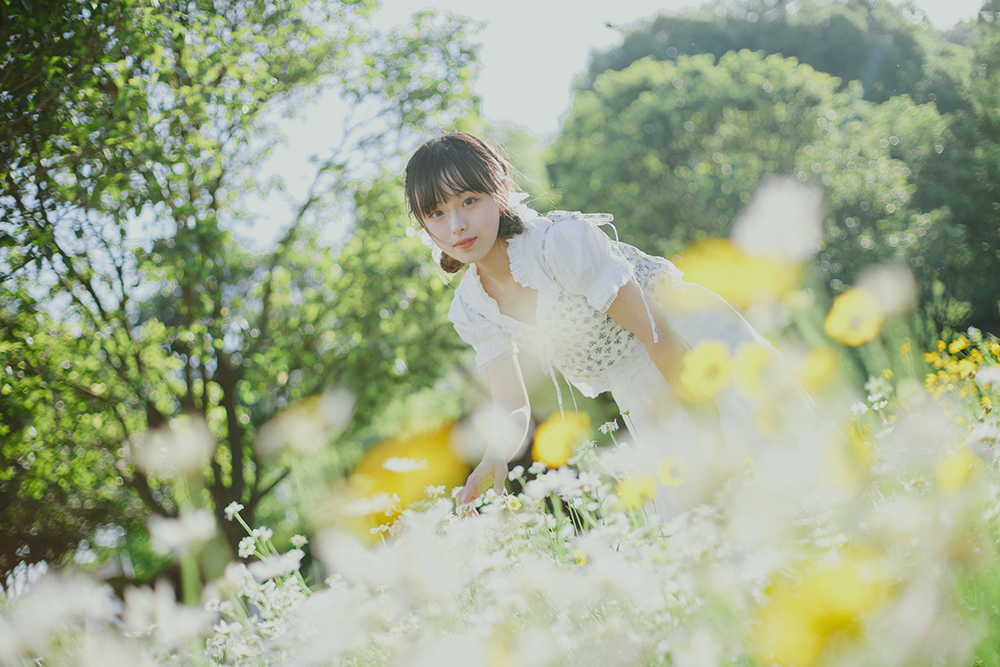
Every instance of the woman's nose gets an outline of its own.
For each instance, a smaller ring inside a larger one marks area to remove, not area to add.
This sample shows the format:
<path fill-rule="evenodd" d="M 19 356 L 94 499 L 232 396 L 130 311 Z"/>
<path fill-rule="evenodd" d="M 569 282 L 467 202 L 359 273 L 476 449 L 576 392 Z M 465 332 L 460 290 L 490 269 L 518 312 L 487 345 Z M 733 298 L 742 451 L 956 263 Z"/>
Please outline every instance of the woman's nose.
<path fill-rule="evenodd" d="M 466 231 L 467 225 L 463 216 L 459 214 L 457 214 L 452 217 L 451 223 L 451 227 L 452 231 L 458 233 Z"/>

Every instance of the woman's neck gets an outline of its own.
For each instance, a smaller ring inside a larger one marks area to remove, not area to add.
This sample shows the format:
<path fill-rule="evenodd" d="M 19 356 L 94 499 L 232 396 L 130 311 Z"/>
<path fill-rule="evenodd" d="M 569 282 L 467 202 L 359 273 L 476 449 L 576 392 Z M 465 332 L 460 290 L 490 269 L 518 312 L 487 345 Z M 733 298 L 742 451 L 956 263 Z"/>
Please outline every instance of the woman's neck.
<path fill-rule="evenodd" d="M 495 243 L 489 252 L 479 261 L 474 264 L 482 281 L 495 285 L 505 285 L 514 279 L 511 272 L 506 240 L 498 236 Z"/>

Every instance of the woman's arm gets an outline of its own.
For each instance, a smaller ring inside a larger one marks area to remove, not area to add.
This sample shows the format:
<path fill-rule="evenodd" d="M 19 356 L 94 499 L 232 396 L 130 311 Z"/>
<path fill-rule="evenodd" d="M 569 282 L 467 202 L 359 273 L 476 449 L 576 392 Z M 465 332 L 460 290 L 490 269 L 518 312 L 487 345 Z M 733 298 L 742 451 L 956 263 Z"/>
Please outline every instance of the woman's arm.
<path fill-rule="evenodd" d="M 631 280 L 620 288 L 617 296 L 606 313 L 624 328 L 637 336 L 644 345 L 654 363 L 669 384 L 674 385 L 681 368 L 684 350 L 656 309 L 650 309 L 656 326 L 656 342 L 650 323 L 650 314 L 647 310 L 639 286 Z"/>
<path fill-rule="evenodd" d="M 516 356 L 511 355 L 497 360 L 486 368 L 492 399 L 487 426 L 491 431 L 490 436 L 482 461 L 470 475 L 465 485 L 456 497 L 457 504 L 462 505 L 472 502 L 492 484 L 496 493 L 502 495 L 508 470 L 507 463 L 516 456 L 527 435 L 530 422 L 530 404 Z"/>

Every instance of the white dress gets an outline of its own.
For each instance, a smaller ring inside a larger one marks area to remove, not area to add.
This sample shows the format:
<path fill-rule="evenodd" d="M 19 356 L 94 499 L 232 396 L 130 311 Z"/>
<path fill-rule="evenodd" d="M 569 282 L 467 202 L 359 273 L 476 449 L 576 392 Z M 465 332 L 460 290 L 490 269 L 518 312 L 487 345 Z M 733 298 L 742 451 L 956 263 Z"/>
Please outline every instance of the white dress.
<path fill-rule="evenodd" d="M 527 221 L 528 230 L 507 240 L 512 276 L 522 286 L 538 290 L 536 324 L 528 324 L 505 315 L 484 289 L 474 266 L 469 266 L 456 289 L 448 316 L 460 337 L 476 350 L 476 363 L 482 370 L 498 359 L 524 352 L 536 355 L 553 380 L 563 407 L 555 370 L 588 398 L 610 390 L 634 440 L 650 447 L 655 453 L 680 457 L 689 467 L 708 457 L 700 448 L 696 421 L 689 415 L 652 361 L 642 342 L 605 313 L 624 284 L 633 279 L 642 290 L 648 311 L 656 294 L 697 294 L 708 308 L 660 309 L 673 335 L 689 350 L 705 339 L 723 341 L 732 355 L 741 343 L 751 341 L 776 356 L 774 349 L 724 300 L 700 286 L 684 282 L 682 272 L 666 259 L 650 256 L 629 245 L 610 239 L 597 225 L 611 221 L 611 215 L 558 212 Z M 736 465 L 766 443 L 753 428 L 754 404 L 730 388 L 715 397 L 725 440 L 723 455 Z"/>

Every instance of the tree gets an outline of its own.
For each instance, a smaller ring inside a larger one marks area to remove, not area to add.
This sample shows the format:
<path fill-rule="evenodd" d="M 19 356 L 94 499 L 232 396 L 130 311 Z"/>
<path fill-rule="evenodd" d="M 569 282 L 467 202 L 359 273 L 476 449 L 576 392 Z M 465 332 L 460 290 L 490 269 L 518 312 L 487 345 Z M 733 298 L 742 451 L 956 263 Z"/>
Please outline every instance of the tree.
<path fill-rule="evenodd" d="M 4 99 L 3 113 L 18 127 L 0 136 L 6 168 L 0 176 L 0 267 L 5 308 L 1 326 L 5 400 L 3 456 L 7 474 L 0 479 L 5 528 L 0 569 L 10 568 L 17 558 L 53 559 L 93 532 L 97 521 L 127 522 L 127 507 L 139 523 L 147 511 L 171 516 L 178 510 L 169 483 L 145 476 L 118 444 L 187 412 L 204 416 L 217 442 L 204 485 L 233 551 L 240 536 L 222 517 L 229 502 L 242 502 L 246 518 L 286 472 L 278 462 L 264 460 L 253 446 L 256 431 L 277 410 L 334 383 L 349 384 L 359 396 L 358 423 L 371 418 L 397 387 L 427 386 L 440 372 L 433 334 L 446 319 L 421 279 L 428 271 L 404 225 L 398 190 L 383 175 L 357 186 L 357 163 L 389 163 L 419 135 L 465 114 L 475 103 L 468 89 L 476 58 L 466 23 L 448 16 L 418 15 L 410 27 L 381 35 L 366 20 L 375 3 L 299 0 L 131 3 L 118 13 L 115 2 L 55 11 L 63 3 L 4 4 L 4 62 L 33 62 L 42 81 L 56 78 L 46 53 L 57 14 L 59 35 L 70 35 L 75 87 L 21 86 Z M 318 165 L 314 182 L 273 249 L 259 256 L 242 247 L 230 230 L 254 220 L 241 201 L 257 184 L 255 169 L 274 139 L 273 112 L 280 104 L 290 108 L 319 87 L 339 88 L 348 110 L 341 143 Z M 358 232 L 338 253 L 319 242 L 324 225 L 355 219 Z M 63 511 L 30 515 L 15 508 L 54 500 Z M 418 326 L 381 313 L 411 307 L 421 311 Z M 386 282 L 375 290 L 376 264 Z"/>
<path fill-rule="evenodd" d="M 863 100 L 860 85 L 841 90 L 838 80 L 791 59 L 742 51 L 723 56 L 716 64 L 712 55 L 680 56 L 674 61 L 640 60 L 621 72 L 608 71 L 595 80 L 592 91 L 578 91 L 551 156 L 550 175 L 554 187 L 568 195 L 567 208 L 615 213 L 623 239 L 669 257 L 701 237 L 728 235 L 731 223 L 759 184 L 781 175 L 824 187 L 828 206 L 825 245 L 817 268 L 836 293 L 852 282 L 860 269 L 882 261 L 907 261 L 919 275 L 934 274 L 927 262 L 928 253 L 941 251 L 950 237 L 945 225 L 946 210 L 914 211 L 908 205 L 916 179 L 945 133 L 945 124 L 932 105 L 917 105 L 904 96 L 879 106 Z"/>
<path fill-rule="evenodd" d="M 935 100 L 943 113 L 964 105 L 961 96 L 962 77 L 969 51 L 943 37 L 921 14 L 910 8 L 889 2 L 808 0 L 804 2 L 737 0 L 718 2 L 701 10 L 680 15 L 662 14 L 624 31 L 622 45 L 593 55 L 586 75 L 576 84 L 581 91 L 591 88 L 599 75 L 608 70 L 620 71 L 646 56 L 665 61 L 682 55 L 713 54 L 717 59 L 729 52 L 745 49 L 796 58 L 800 62 L 839 78 L 844 88 L 852 81 L 861 81 L 867 100 L 880 102 L 903 93 L 921 103 Z"/>
<path fill-rule="evenodd" d="M 972 303 L 975 322 L 993 332 L 1000 331 L 998 276 L 1000 272 L 1000 2 L 986 0 L 974 25 L 973 42 L 973 65 L 966 94 L 967 106 L 952 115 L 950 128 L 956 140 L 948 145 L 929 183 L 928 197 L 937 202 L 945 201 L 952 207 L 956 226 L 968 241 L 964 252 L 967 258 L 963 271 L 954 273 L 946 283 L 949 292 Z M 951 260 L 946 255 L 941 261 Z"/>

